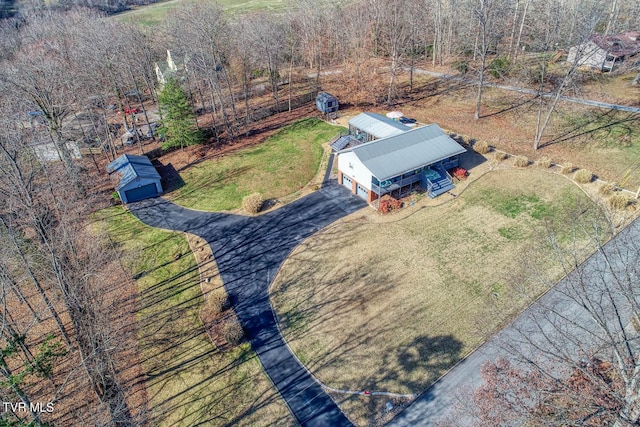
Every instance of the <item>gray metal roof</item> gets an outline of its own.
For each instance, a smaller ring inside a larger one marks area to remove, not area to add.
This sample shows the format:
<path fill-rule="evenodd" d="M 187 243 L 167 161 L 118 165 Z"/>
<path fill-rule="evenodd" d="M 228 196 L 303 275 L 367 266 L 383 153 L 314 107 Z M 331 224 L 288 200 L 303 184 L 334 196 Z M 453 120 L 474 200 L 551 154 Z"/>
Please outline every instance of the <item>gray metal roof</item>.
<path fill-rule="evenodd" d="M 443 132 L 437 124 L 415 128 L 395 136 L 377 140 L 344 150 L 338 153 L 353 152 L 378 180 L 383 181 L 424 166 L 432 164 L 452 156 L 464 153 L 465 149 Z"/>
<path fill-rule="evenodd" d="M 138 178 L 144 178 L 160 180 L 160 175 L 147 157 L 139 155 L 124 154 L 107 165 L 106 169 L 109 174 L 115 173 L 117 172 L 120 176 L 120 181 L 115 190 L 119 190 L 131 182 Z"/>
<path fill-rule="evenodd" d="M 347 122 L 351 125 L 377 138 L 385 138 L 391 136 L 400 134 L 412 129 L 387 117 L 374 113 L 369 113 L 365 112 L 360 114 Z"/>

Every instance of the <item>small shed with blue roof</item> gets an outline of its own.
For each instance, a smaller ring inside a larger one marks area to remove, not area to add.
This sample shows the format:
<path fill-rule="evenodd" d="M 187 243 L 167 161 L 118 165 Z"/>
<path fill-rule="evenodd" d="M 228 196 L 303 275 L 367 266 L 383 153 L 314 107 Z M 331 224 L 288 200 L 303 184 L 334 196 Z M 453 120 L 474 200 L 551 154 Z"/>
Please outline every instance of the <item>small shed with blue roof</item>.
<path fill-rule="evenodd" d="M 118 193 L 123 203 L 130 203 L 149 198 L 158 196 L 163 192 L 161 184 L 161 179 L 159 174 L 151 162 L 146 156 L 125 154 L 108 164 L 106 169 L 112 179 L 116 185 L 115 189 Z"/>
<path fill-rule="evenodd" d="M 339 104 L 336 97 L 326 92 L 319 92 L 316 97 L 316 107 L 324 114 L 328 114 L 337 112 L 339 108 Z"/>

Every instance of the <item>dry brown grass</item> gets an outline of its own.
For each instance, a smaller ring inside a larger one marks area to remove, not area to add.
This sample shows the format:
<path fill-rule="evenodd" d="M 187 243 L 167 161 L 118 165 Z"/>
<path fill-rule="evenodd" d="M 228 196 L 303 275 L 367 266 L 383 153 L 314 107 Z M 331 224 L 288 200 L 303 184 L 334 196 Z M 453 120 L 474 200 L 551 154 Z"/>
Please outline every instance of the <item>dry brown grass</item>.
<path fill-rule="evenodd" d="M 261 194 L 257 193 L 252 193 L 252 194 L 245 196 L 242 201 L 242 204 L 245 211 L 250 214 L 257 214 L 261 209 L 264 203 L 264 200 Z"/>
<path fill-rule="evenodd" d="M 485 154 L 489 152 L 491 149 L 490 145 L 485 141 L 479 141 L 472 145 L 474 150 L 475 151 L 481 154 Z"/>
<path fill-rule="evenodd" d="M 517 156 L 514 158 L 513 165 L 521 168 L 526 167 L 530 164 L 528 163 L 530 163 L 528 158 L 524 156 Z"/>
<path fill-rule="evenodd" d="M 569 174 L 573 172 L 574 168 L 573 164 L 569 162 L 567 162 L 561 165 L 561 173 L 564 174 Z"/>
<path fill-rule="evenodd" d="M 577 183 L 584 184 L 591 182 L 593 179 L 593 174 L 589 171 L 585 169 L 580 169 L 575 173 L 574 178 L 574 179 Z"/>
<path fill-rule="evenodd" d="M 502 151 L 496 151 L 494 154 L 494 159 L 497 161 L 502 161 L 508 158 L 508 154 Z"/>
<path fill-rule="evenodd" d="M 369 224 L 353 218 L 348 218 L 308 239 L 298 247 L 283 266 L 272 288 L 272 301 L 287 340 L 302 362 L 322 381 L 332 387 L 361 390 L 384 390 L 402 393 L 420 392 L 500 326 L 527 303 L 511 285 L 521 268 L 518 255 L 535 246 L 532 226 L 543 222 L 530 216 L 542 211 L 559 212 L 563 201 L 570 199 L 592 203 L 578 187 L 553 175 L 532 169 L 495 171 L 477 181 L 458 197 L 447 204 L 421 210 L 401 221 L 379 224 Z M 549 266 L 551 254 L 539 250 L 534 259 L 545 266 L 544 271 L 556 278 L 562 272 Z M 366 410 L 349 409 L 355 417 L 365 416 Z"/>
<path fill-rule="evenodd" d="M 548 157 L 541 157 L 536 163 L 539 167 L 544 168 L 550 168 L 552 165 L 553 164 L 552 160 Z"/>

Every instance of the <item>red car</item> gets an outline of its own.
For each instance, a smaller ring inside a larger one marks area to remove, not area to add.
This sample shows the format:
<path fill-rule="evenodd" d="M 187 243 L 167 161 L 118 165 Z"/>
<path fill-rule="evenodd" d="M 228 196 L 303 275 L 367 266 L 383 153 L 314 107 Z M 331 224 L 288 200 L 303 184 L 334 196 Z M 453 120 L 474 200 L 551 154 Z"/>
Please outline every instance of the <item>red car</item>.
<path fill-rule="evenodd" d="M 135 108 L 124 107 L 124 109 L 123 109 L 125 114 L 136 114 L 140 112 L 140 110 L 139 109 L 134 107 Z M 121 111 L 118 111 L 118 115 L 120 112 Z"/>

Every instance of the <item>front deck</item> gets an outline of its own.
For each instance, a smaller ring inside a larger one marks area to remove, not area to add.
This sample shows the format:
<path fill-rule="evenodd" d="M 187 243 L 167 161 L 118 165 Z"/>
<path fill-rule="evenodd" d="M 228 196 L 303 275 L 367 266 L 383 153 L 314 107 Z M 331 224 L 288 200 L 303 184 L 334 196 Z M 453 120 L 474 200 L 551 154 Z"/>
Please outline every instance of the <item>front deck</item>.
<path fill-rule="evenodd" d="M 427 191 L 428 197 L 433 198 L 454 188 L 453 181 L 451 176 L 442 165 L 434 165 L 421 171 L 416 171 L 378 183 L 377 184 L 375 178 L 370 188 L 379 198 L 387 194 L 395 198 L 399 198 L 414 190 L 415 186 L 420 186 Z"/>

